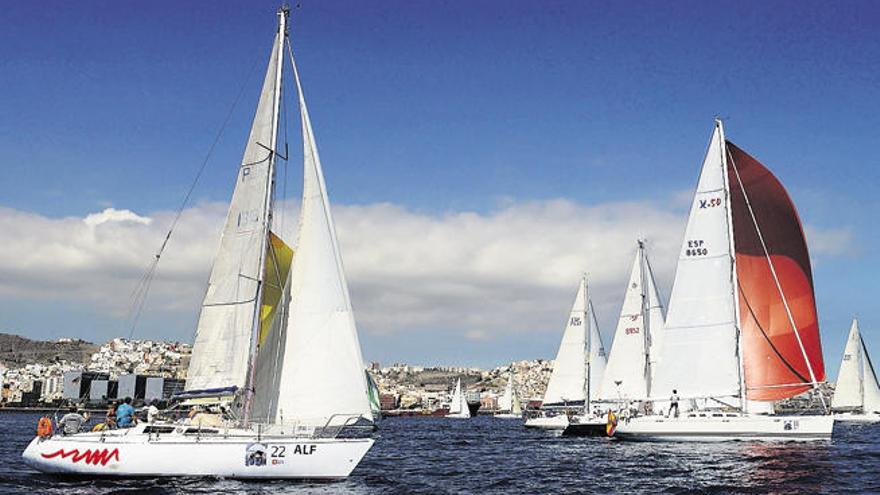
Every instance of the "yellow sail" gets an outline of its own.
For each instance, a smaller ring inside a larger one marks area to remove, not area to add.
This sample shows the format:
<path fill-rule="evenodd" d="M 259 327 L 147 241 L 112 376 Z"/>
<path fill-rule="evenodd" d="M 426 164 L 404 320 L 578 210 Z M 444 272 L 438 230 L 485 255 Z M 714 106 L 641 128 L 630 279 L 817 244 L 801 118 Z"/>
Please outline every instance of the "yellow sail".
<path fill-rule="evenodd" d="M 265 262 L 264 285 L 262 294 L 260 322 L 259 344 L 262 345 L 266 336 L 270 330 L 282 296 L 284 284 L 287 280 L 294 252 L 283 240 L 270 231 Z"/>

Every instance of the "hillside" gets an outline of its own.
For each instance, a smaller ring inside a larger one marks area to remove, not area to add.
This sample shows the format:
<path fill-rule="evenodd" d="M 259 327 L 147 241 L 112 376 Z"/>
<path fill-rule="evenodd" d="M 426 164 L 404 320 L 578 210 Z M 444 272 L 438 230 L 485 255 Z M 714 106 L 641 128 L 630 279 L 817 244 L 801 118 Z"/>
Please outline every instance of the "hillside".
<path fill-rule="evenodd" d="M 85 363 L 89 362 L 91 355 L 99 349 L 98 345 L 81 340 L 65 339 L 61 341 L 45 341 L 31 340 L 14 334 L 0 333 L 0 363 L 10 368 L 16 368 L 34 363 L 49 363 L 63 360 L 73 363 Z"/>

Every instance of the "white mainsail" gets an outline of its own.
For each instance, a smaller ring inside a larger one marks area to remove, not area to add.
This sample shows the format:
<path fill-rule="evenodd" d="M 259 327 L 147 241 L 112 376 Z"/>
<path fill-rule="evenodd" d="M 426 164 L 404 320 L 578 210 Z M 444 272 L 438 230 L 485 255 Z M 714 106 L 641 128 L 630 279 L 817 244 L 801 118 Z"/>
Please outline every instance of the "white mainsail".
<path fill-rule="evenodd" d="M 712 397 L 737 396 L 740 392 L 740 372 L 733 268 L 726 182 L 726 161 L 723 156 L 724 138 L 719 122 L 714 131 L 704 162 L 690 213 L 670 298 L 663 339 L 663 357 L 657 364 L 651 392 L 655 397 L 668 397 L 675 388 L 682 397 Z"/>
<path fill-rule="evenodd" d="M 630 400 L 641 400 L 649 397 L 651 380 L 659 355 L 662 331 L 664 325 L 662 307 L 650 267 L 644 249 L 644 244 L 640 241 L 626 289 L 620 316 L 599 397 L 603 401 Z"/>
<path fill-rule="evenodd" d="M 574 403 L 583 403 L 585 399 L 586 367 L 586 352 L 587 300 L 586 279 L 582 278 L 581 282 L 571 310 L 554 364 L 553 369 L 543 399 L 543 406 L 554 405 L 562 405 Z"/>
<path fill-rule="evenodd" d="M 839 372 L 834 395 L 831 404 L 834 410 L 848 410 L 859 409 L 866 413 L 880 411 L 880 386 L 859 330 L 858 321 L 854 318 L 849 334 Z"/>
<path fill-rule="evenodd" d="M 232 387 L 242 388 L 246 384 L 255 326 L 258 318 L 259 290 L 264 275 L 263 262 L 271 219 L 271 207 L 275 159 L 274 152 L 277 136 L 277 104 L 280 93 L 280 74 L 283 58 L 281 50 L 284 33 L 280 30 L 276 36 L 265 77 L 260 98 L 240 167 L 217 254 L 214 261 L 206 294 L 201 308 L 191 361 L 188 369 L 186 385 L 188 391 Z"/>
<path fill-rule="evenodd" d="M 336 415 L 359 415 L 368 419 L 372 417 L 362 356 L 349 294 L 318 152 L 296 65 L 291 53 L 291 60 L 298 91 L 304 149 L 304 184 L 297 245 L 288 283 L 291 295 L 288 308 L 284 358 L 281 368 L 275 422 L 323 425 Z"/>

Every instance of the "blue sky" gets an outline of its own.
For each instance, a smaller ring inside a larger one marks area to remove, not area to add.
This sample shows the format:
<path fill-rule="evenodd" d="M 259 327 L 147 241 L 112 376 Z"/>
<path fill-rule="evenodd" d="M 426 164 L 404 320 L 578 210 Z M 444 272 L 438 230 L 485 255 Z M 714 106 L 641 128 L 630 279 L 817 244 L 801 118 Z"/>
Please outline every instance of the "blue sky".
<path fill-rule="evenodd" d="M 838 234 L 814 254 L 815 282 L 829 370 L 835 373 L 850 315 L 859 313 L 868 345 L 880 353 L 880 319 L 871 312 L 878 273 L 875 219 L 880 207 L 877 195 L 880 67 L 880 7 L 868 2 L 729 2 L 305 2 L 293 15 L 294 42 L 333 202 L 351 206 L 387 203 L 433 219 L 464 213 L 489 216 L 508 205 L 562 199 L 589 206 L 640 201 L 681 215 L 675 238 L 681 238 L 685 212 L 678 198 L 693 187 L 715 115 L 725 117 L 728 137 L 770 167 L 787 186 L 807 226 Z M 145 215 L 176 208 L 241 85 L 246 90 L 195 194 L 194 205 L 228 201 L 231 169 L 239 160 L 275 24 L 275 2 L 213 2 L 20 2 L 6 5 L 0 21 L 0 155 L 5 173 L 0 181 L 0 207 L 54 219 L 85 216 L 111 206 Z M 436 337 L 430 351 L 415 343 L 433 339 L 430 326 L 414 329 L 408 338 L 368 331 L 363 338 L 366 357 L 389 361 L 456 361 L 486 365 L 512 358 L 548 357 L 553 354 L 570 297 L 564 296 L 552 326 L 536 339 L 524 331 L 450 347 L 450 336 Z M 5 292 L 0 303 L 0 327 L 38 337 L 56 335 L 60 321 L 73 327 L 69 333 L 109 335 L 116 324 L 98 308 L 66 299 L 46 307 L 45 301 Z M 192 310 L 156 317 L 163 336 L 190 337 Z M 299 178 L 293 161 L 289 194 L 296 195 Z M 291 122 L 291 146 L 299 146 L 295 120 Z M 602 330 L 610 336 L 613 310 Z"/>

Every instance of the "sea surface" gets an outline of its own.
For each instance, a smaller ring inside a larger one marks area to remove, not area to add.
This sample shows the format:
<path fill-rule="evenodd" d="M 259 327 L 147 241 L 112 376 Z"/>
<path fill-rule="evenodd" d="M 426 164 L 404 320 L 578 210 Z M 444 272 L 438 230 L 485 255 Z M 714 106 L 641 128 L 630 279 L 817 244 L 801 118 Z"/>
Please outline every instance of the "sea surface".
<path fill-rule="evenodd" d="M 349 479 L 339 482 L 308 483 L 283 481 L 256 482 L 203 478 L 187 478 L 132 480 L 99 480 L 65 479 L 41 474 L 26 466 L 19 456 L 33 435 L 39 414 L 0 412 L 0 457 L 0 493 L 64 494 L 125 493 L 369 494 L 556 493 L 817 493 L 880 493 L 880 425 L 848 426 L 837 424 L 832 442 L 800 443 L 735 442 L 710 444 L 676 444 L 630 443 L 599 438 L 562 438 L 548 432 L 526 430 L 520 421 L 481 417 L 465 420 L 426 417 L 385 419 L 382 423 L 375 445 Z"/>

